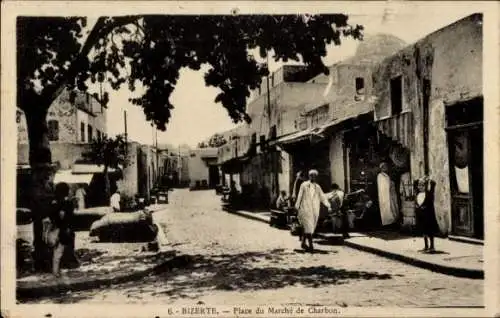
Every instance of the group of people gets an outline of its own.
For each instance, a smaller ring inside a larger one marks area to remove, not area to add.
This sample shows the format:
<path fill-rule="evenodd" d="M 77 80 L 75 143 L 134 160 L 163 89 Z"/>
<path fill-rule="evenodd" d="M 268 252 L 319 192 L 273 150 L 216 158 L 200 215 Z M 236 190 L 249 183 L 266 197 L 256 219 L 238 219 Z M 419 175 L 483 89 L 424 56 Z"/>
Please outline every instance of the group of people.
<path fill-rule="evenodd" d="M 285 209 L 293 206 L 297 212 L 297 218 L 301 228 L 301 246 L 305 251 L 314 252 L 313 235 L 319 220 L 321 203 L 325 206 L 331 216 L 340 217 L 342 233 L 345 239 L 349 237 L 348 231 L 349 227 L 346 211 L 343 207 L 345 194 L 337 184 L 333 184 L 331 192 L 325 194 L 317 181 L 318 171 L 313 169 L 309 171 L 307 180 L 300 171 L 295 181 L 291 198 L 287 197 L 286 192 L 282 191 L 276 202 L 277 209 Z M 424 248 L 422 252 L 431 253 L 435 251 L 434 238 L 439 231 L 439 227 L 436 220 L 434 206 L 434 191 L 436 183 L 427 176 L 414 182 L 415 200 L 415 208 L 417 225 L 424 238 Z M 400 221 L 400 215 L 395 186 L 388 173 L 389 167 L 385 162 L 380 165 L 380 172 L 377 177 L 378 203 L 382 226 L 392 226 Z"/>
<path fill-rule="evenodd" d="M 79 187 L 72 198 L 70 195 L 70 187 L 67 183 L 61 182 L 55 186 L 53 199 L 50 203 L 46 217 L 42 220 L 43 231 L 42 238 L 52 252 L 52 260 L 51 265 L 52 271 L 55 276 L 60 276 L 62 264 L 67 267 L 76 267 L 80 264 L 75 253 L 75 240 L 74 221 L 75 209 L 81 209 L 85 208 L 84 201 L 85 195 L 85 191 L 83 187 Z M 110 198 L 110 204 L 112 209 L 116 212 L 120 211 L 120 193 L 117 189 Z"/>

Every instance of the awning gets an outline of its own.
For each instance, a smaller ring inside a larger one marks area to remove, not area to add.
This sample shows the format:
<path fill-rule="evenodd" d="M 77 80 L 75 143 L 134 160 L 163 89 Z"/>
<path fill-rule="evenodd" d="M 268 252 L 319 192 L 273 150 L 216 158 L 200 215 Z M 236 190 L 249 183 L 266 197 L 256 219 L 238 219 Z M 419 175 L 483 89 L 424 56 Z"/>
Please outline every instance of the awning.
<path fill-rule="evenodd" d="M 241 172 L 244 163 L 245 163 L 250 160 L 250 156 L 244 156 L 240 157 L 234 158 L 228 160 L 221 164 L 220 165 L 222 170 L 226 172 L 227 173 L 231 172 L 232 173 L 237 173 Z"/>
<path fill-rule="evenodd" d="M 304 130 L 283 136 L 277 139 L 270 142 L 269 145 L 286 145 L 295 143 L 308 140 L 309 141 L 318 140 L 324 138 L 320 133 L 320 128 L 318 127 L 308 129 Z"/>
<path fill-rule="evenodd" d="M 409 149 L 412 149 L 414 135 L 413 132 L 413 117 L 411 112 L 406 112 L 383 120 L 377 121 L 377 126 L 380 132 L 381 132 L 388 137 Z"/>
<path fill-rule="evenodd" d="M 338 118 L 328 122 L 318 127 L 315 127 L 280 137 L 276 140 L 270 143 L 271 145 L 275 144 L 284 145 L 295 143 L 302 141 L 308 140 L 312 142 L 319 141 L 326 137 L 325 132 L 327 129 L 353 118 L 368 114 L 373 112 L 373 106 L 375 101 L 372 97 L 370 100 L 366 101 L 352 103 L 341 107 L 337 114 Z"/>
<path fill-rule="evenodd" d="M 324 125 L 320 126 L 320 131 L 319 129 L 318 134 L 322 134 L 328 129 L 335 126 L 340 124 L 350 119 L 358 118 L 358 117 L 369 114 L 369 113 L 373 112 L 373 103 L 357 103 L 345 108 L 348 109 L 342 116 L 324 124 Z"/>
<path fill-rule="evenodd" d="M 72 173 L 72 170 L 60 170 L 58 171 L 57 171 L 54 177 L 54 184 L 56 184 L 62 182 L 70 184 L 90 184 L 91 181 L 94 175 L 93 173 L 87 173 L 83 174 L 83 173 L 76 174 Z"/>
<path fill-rule="evenodd" d="M 73 174 L 86 174 L 103 173 L 104 171 L 104 165 L 88 164 L 74 164 L 72 170 Z M 108 172 L 114 172 L 115 170 L 116 169 L 110 168 L 108 168 Z"/>

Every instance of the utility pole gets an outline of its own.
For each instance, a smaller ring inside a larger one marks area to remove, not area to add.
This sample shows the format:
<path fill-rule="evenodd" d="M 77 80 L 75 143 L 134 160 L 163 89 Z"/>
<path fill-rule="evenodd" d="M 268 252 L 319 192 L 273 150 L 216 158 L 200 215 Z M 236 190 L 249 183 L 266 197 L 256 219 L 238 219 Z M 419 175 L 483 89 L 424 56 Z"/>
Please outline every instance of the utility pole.
<path fill-rule="evenodd" d="M 128 155 L 128 141 L 127 124 L 127 113 L 125 109 L 124 111 L 124 129 L 125 145 L 125 150 Z"/>
<path fill-rule="evenodd" d="M 155 139 L 156 157 L 156 167 L 157 173 L 156 171 L 157 179 L 157 183 L 160 179 L 160 166 L 159 157 L 158 140 L 158 134 L 157 127 L 155 127 Z"/>
<path fill-rule="evenodd" d="M 179 186 L 181 182 L 182 165 L 181 154 L 180 148 L 180 144 L 178 147 L 178 162 L 177 166 L 178 170 L 178 174 Z"/>
<path fill-rule="evenodd" d="M 271 161 L 271 194 L 274 192 L 278 193 L 278 177 L 276 169 L 275 159 L 276 155 L 274 151 L 270 151 Z M 272 136 L 272 131 L 271 106 L 270 87 L 270 83 L 269 74 L 267 76 L 267 106 L 268 128 L 268 132 L 269 140 Z M 269 72 L 270 74 L 269 51 L 267 57 L 267 63 Z"/>

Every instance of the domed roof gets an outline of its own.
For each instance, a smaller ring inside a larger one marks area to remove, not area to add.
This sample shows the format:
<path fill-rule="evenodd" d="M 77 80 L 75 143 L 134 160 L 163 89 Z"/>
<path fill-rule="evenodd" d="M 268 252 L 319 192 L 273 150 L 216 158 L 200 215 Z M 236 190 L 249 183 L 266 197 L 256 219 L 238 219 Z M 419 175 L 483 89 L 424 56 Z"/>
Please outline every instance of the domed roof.
<path fill-rule="evenodd" d="M 375 56 L 380 57 L 386 57 L 393 54 L 402 49 L 408 44 L 403 40 L 393 35 L 387 34 L 375 34 L 369 35 L 369 34 L 364 36 L 364 38 L 359 44 L 357 48 L 356 52 L 354 56 L 359 57 Z"/>

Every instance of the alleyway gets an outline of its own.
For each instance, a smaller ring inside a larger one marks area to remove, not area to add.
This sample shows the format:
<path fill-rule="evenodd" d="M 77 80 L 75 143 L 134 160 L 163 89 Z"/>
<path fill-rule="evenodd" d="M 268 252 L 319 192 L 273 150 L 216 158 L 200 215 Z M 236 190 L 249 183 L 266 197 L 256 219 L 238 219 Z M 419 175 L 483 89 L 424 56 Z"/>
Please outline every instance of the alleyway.
<path fill-rule="evenodd" d="M 264 224 L 221 211 L 220 198 L 211 191 L 190 192 L 186 190 L 175 190 L 171 196 L 171 202 L 167 210 L 156 212 L 155 217 L 164 228 L 169 242 L 178 254 L 191 255 L 193 262 L 191 267 L 153 275 L 142 280 L 108 288 L 68 294 L 56 298 L 36 300 L 40 303 L 65 302 L 88 303 L 149 303 L 183 305 L 188 304 L 224 305 L 239 304 L 255 305 L 268 304 L 314 304 L 346 306 L 480 306 L 483 302 L 483 281 L 459 278 L 438 274 L 342 246 L 336 246 L 318 240 L 316 245 L 320 252 L 312 255 L 298 252 L 299 242 L 286 231 L 275 229 Z"/>

